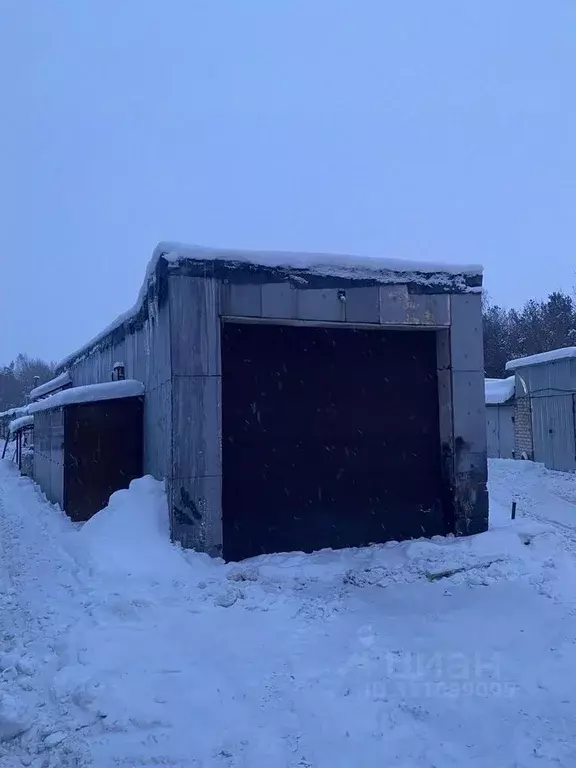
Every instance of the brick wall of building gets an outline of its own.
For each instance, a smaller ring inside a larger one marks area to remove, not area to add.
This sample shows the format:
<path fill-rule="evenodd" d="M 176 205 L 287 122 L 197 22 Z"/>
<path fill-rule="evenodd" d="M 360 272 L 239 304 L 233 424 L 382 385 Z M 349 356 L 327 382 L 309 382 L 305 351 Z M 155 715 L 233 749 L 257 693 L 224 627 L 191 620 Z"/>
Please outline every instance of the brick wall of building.
<path fill-rule="evenodd" d="M 515 458 L 519 459 L 526 458 L 533 461 L 532 413 L 530 397 L 517 397 L 515 407 Z"/>

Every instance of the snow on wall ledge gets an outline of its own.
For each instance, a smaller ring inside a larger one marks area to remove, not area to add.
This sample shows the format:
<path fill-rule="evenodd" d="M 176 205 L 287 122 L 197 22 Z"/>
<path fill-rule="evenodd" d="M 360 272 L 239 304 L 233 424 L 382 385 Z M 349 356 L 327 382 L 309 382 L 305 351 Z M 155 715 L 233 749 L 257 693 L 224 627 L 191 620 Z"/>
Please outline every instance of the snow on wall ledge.
<path fill-rule="evenodd" d="M 70 388 L 57 393 L 28 406 L 28 413 L 32 414 L 59 407 L 75 404 L 96 402 L 144 395 L 145 388 L 141 381 L 129 380 L 123 380 Z"/>
<path fill-rule="evenodd" d="M 576 358 L 576 347 L 567 347 L 512 360 L 506 363 L 506 371 L 513 371 L 525 367 L 554 362 L 565 359 L 572 358 Z"/>
<path fill-rule="evenodd" d="M 515 377 L 513 376 L 504 379 L 485 379 L 485 399 L 486 405 L 497 405 L 506 403 L 513 397 L 515 390 Z"/>
<path fill-rule="evenodd" d="M 33 389 L 30 393 L 30 399 L 33 400 L 37 399 L 71 383 L 71 378 L 69 372 L 64 372 L 58 376 Z"/>
<path fill-rule="evenodd" d="M 481 286 L 483 270 L 482 265 L 459 265 L 376 257 L 363 257 L 338 254 L 325 254 L 297 252 L 236 250 L 215 248 L 165 241 L 157 245 L 149 262 L 136 302 L 132 308 L 118 316 L 111 324 L 80 348 L 62 360 L 57 367 L 58 371 L 64 371 L 67 366 L 91 351 L 110 334 L 136 316 L 142 308 L 150 285 L 155 277 L 159 261 L 163 259 L 169 267 L 176 268 L 186 262 L 226 262 L 232 265 L 251 265 L 290 271 L 307 272 L 312 275 L 362 280 L 374 280 L 383 284 L 400 284 L 413 283 L 430 286 L 440 285 L 457 287 L 459 292 L 478 293 L 482 290 Z"/>
<path fill-rule="evenodd" d="M 14 435 L 16 432 L 25 427 L 33 426 L 34 422 L 32 414 L 28 416 L 23 416 L 12 421 L 9 425 L 9 431 L 10 435 Z"/>

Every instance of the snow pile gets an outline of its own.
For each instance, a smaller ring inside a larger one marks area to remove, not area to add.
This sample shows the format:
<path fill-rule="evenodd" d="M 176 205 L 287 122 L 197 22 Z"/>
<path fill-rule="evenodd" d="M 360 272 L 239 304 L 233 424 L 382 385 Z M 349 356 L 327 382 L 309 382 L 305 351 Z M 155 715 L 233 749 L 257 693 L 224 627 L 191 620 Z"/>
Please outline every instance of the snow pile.
<path fill-rule="evenodd" d="M 83 525 L 80 536 L 90 555 L 92 566 L 97 571 L 115 576 L 160 577 L 180 578 L 184 575 L 190 575 L 190 570 L 182 551 L 170 542 L 168 510 L 164 484 L 149 476 L 130 482 L 129 489 L 118 491 L 111 496 L 108 506 Z"/>
<path fill-rule="evenodd" d="M 566 347 L 521 358 L 515 359 L 506 363 L 506 371 L 513 371 L 525 367 L 553 362 L 566 359 L 576 358 L 576 347 Z"/>
<path fill-rule="evenodd" d="M 486 405 L 495 405 L 507 403 L 514 396 L 515 388 L 515 375 L 504 379 L 497 379 L 487 378 L 485 381 L 485 399 Z"/>
<path fill-rule="evenodd" d="M 126 379 L 128 380 L 115 381 L 75 387 L 60 391 L 28 406 L 28 413 L 32 414 L 51 409 L 68 405 L 102 401 L 127 397 L 142 396 L 145 390 L 142 382 Z"/>
<path fill-rule="evenodd" d="M 31 719 L 29 711 L 22 701 L 6 693 L 0 692 L 0 742 L 11 740 L 25 731 L 30 727 Z"/>

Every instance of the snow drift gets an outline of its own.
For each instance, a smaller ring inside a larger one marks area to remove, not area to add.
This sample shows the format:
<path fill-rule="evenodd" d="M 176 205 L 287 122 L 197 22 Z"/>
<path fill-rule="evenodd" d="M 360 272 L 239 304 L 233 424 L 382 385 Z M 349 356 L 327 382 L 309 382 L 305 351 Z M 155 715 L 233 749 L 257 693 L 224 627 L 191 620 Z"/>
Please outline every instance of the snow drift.
<path fill-rule="evenodd" d="M 495 462 L 490 467 L 491 531 L 468 539 L 440 538 L 345 550 L 269 555 L 231 566 L 180 549 L 169 541 L 167 501 L 162 484 L 146 476 L 111 497 L 109 505 L 84 526 L 74 525 L 7 461 L 0 464 L 0 766 L 43 768 L 168 765 L 180 768 L 270 768 L 348 768 L 352 766 L 541 766 L 573 765 L 576 728 L 572 715 L 576 702 L 572 680 L 576 670 L 576 483 L 573 476 L 549 472 L 529 462 Z M 518 519 L 510 521 L 511 498 L 518 499 Z"/>
<path fill-rule="evenodd" d="M 93 568 L 102 573 L 137 577 L 156 576 L 178 578 L 189 574 L 189 566 L 181 549 L 170 542 L 168 510 L 164 484 L 149 476 L 130 482 L 129 489 L 117 491 L 111 496 L 107 506 L 84 524 L 80 532 L 81 539 L 87 550 Z"/>

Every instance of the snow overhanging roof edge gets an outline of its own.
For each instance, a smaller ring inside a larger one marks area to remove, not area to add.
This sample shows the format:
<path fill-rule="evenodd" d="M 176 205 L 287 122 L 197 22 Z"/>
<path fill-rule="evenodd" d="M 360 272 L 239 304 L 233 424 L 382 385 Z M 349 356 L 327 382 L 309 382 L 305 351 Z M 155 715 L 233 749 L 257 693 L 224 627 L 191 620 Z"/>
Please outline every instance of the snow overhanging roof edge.
<path fill-rule="evenodd" d="M 201 262 L 226 263 L 232 266 L 249 266 L 289 272 L 353 280 L 371 280 L 385 284 L 419 282 L 423 285 L 459 284 L 459 292 L 479 293 L 482 289 L 483 266 L 476 264 L 460 265 L 374 257 L 358 257 L 341 254 L 331 254 L 279 251 L 257 251 L 234 249 L 214 248 L 168 241 L 162 241 L 156 247 L 148 264 L 136 302 L 130 310 L 121 314 L 109 325 L 84 345 L 58 363 L 56 373 L 60 375 L 76 360 L 89 353 L 108 336 L 138 314 L 143 306 L 149 286 L 157 273 L 160 261 L 164 260 L 169 268 L 175 269 L 185 262 Z M 470 280 L 474 285 L 468 286 Z"/>
<path fill-rule="evenodd" d="M 46 395 L 50 394 L 59 389 L 71 383 L 71 378 L 69 372 L 64 372 L 59 375 L 33 389 L 29 396 L 32 401 Z"/>
<path fill-rule="evenodd" d="M 126 379 L 127 380 L 112 381 L 69 388 L 55 393 L 45 398 L 30 404 L 28 413 L 32 415 L 57 408 L 67 406 L 102 402 L 110 400 L 144 396 L 145 392 L 144 384 L 138 380 Z"/>

